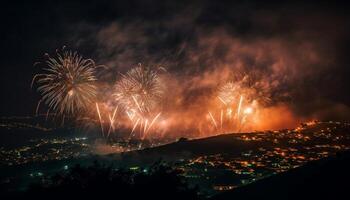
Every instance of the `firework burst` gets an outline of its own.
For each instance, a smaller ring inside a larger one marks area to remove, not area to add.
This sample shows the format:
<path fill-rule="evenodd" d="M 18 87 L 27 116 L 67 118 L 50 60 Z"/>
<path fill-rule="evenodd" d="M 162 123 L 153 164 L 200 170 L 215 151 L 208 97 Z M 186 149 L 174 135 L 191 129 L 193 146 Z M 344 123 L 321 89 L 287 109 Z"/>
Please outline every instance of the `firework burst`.
<path fill-rule="evenodd" d="M 76 52 L 65 51 L 62 53 L 57 52 L 56 57 L 51 57 L 47 54 L 47 59 L 41 73 L 36 74 L 33 78 L 32 85 L 33 87 L 34 82 L 38 85 L 37 90 L 42 96 L 38 104 L 38 105 L 43 101 L 48 107 L 48 113 L 51 111 L 56 114 L 64 116 L 67 115 L 74 115 L 83 111 L 93 102 L 96 95 L 96 85 L 95 87 L 96 79 L 95 75 L 96 66 L 93 60 L 89 59 L 85 59 Z"/>
<path fill-rule="evenodd" d="M 159 106 L 161 102 L 163 93 L 163 85 L 161 80 L 157 72 L 143 66 L 139 66 L 130 70 L 116 83 L 114 96 L 119 105 L 124 109 L 128 117 L 133 124 L 131 134 L 135 131 L 138 125 L 143 138 L 144 138 L 152 126 L 159 117 L 161 112 L 156 112 L 156 110 L 159 110 Z"/>
<path fill-rule="evenodd" d="M 119 102 L 122 106 L 128 110 L 131 109 L 135 109 L 139 113 L 146 114 L 151 112 L 154 108 L 158 106 L 161 99 L 163 93 L 161 81 L 157 73 L 148 68 L 140 66 L 130 70 L 126 74 L 122 76 L 121 80 L 117 82 L 114 95 L 117 102 Z"/>
<path fill-rule="evenodd" d="M 238 97 L 239 99 L 238 93 L 239 87 L 238 85 L 233 83 L 234 82 L 228 82 L 228 83 L 219 88 L 218 95 L 218 99 L 225 105 L 231 105 Z"/>
<path fill-rule="evenodd" d="M 258 104 L 257 99 L 262 98 L 256 93 L 255 88 L 247 86 L 245 82 L 247 78 L 245 76 L 243 79 L 235 82 L 229 82 L 219 87 L 216 98 L 217 97 L 220 107 L 216 112 L 209 112 L 207 117 L 217 131 L 225 132 L 226 131 L 240 131 L 243 127 L 256 112 L 257 114 Z"/>

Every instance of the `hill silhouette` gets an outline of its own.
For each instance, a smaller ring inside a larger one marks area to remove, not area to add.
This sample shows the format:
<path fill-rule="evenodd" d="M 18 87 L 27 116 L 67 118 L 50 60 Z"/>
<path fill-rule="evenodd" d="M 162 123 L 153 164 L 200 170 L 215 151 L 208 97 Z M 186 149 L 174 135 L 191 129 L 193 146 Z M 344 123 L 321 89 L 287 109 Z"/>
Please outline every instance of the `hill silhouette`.
<path fill-rule="evenodd" d="M 304 125 L 303 129 L 298 131 L 290 130 L 282 130 L 275 132 L 271 131 L 244 133 L 223 134 L 204 138 L 188 140 L 183 138 L 176 142 L 160 146 L 129 152 L 123 153 L 119 155 L 113 154 L 108 157 L 113 159 L 120 158 L 125 162 L 132 162 L 136 161 L 142 163 L 146 163 L 150 164 L 155 162 L 160 159 L 167 161 L 173 161 L 177 159 L 182 159 L 205 155 L 228 153 L 233 156 L 238 155 L 245 151 L 252 150 L 257 150 L 260 148 L 264 148 L 269 149 L 277 147 L 282 148 L 287 147 L 297 147 L 309 145 L 311 146 L 316 144 L 319 145 L 325 144 L 326 145 L 330 144 L 330 140 L 315 138 L 313 134 L 330 128 L 332 136 L 337 137 L 337 136 L 342 137 L 350 131 L 349 125 L 330 123 L 318 123 L 309 126 Z M 291 143 L 291 141 L 298 133 L 315 139 L 307 141 L 304 141 L 300 143 Z M 253 137 L 261 139 L 253 140 L 243 140 L 246 136 L 251 138 Z M 274 139 L 278 139 L 278 143 L 274 142 Z"/>
<path fill-rule="evenodd" d="M 41 199 L 60 199 L 68 197 L 73 198 L 94 199 L 104 197 L 115 197 L 112 199 L 123 199 L 127 198 L 132 199 L 138 198 L 155 199 L 178 199 L 191 200 L 200 199 L 195 188 L 189 188 L 186 182 L 182 178 L 177 171 L 165 165 L 157 163 L 146 172 L 141 168 L 136 171 L 124 170 L 115 170 L 111 167 L 102 166 L 97 163 L 89 167 L 80 167 L 79 165 L 75 167 L 67 173 L 62 174 L 58 174 L 32 186 L 27 192 L 14 194 L 12 197 L 32 198 Z M 335 156 L 312 162 L 303 166 L 278 175 L 274 175 L 251 184 L 213 196 L 210 200 L 246 199 L 337 199 L 348 199 L 349 195 L 348 187 L 350 161 L 350 151 L 337 153 Z"/>
<path fill-rule="evenodd" d="M 350 197 L 349 185 L 350 175 L 350 151 L 338 153 L 336 156 L 327 158 L 309 163 L 304 166 L 288 171 L 287 172 L 269 177 L 248 185 L 229 191 L 219 194 L 211 198 L 211 200 L 242 199 L 248 200 L 253 199 L 300 199 L 349 199 Z"/>

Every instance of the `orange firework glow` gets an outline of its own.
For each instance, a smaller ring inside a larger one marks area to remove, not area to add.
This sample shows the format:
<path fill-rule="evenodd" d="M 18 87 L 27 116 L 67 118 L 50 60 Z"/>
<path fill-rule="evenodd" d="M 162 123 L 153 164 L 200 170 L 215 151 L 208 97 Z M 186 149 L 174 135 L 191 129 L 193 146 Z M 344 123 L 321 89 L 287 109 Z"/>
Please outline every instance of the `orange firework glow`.
<path fill-rule="evenodd" d="M 139 133 L 141 138 L 144 139 L 147 137 L 148 133 L 162 113 L 159 110 L 162 101 L 163 91 L 163 83 L 156 71 L 141 65 L 131 69 L 125 75 L 123 74 L 120 80 L 116 83 L 115 87 L 115 91 L 113 95 L 115 101 L 124 111 L 124 112 L 132 124 L 132 128 L 129 137 L 133 137 L 135 132 L 136 128 L 139 127 Z"/>
<path fill-rule="evenodd" d="M 142 108 L 147 105 L 139 102 L 137 95 L 131 95 L 123 97 L 127 105 L 123 104 L 118 101 L 116 106 L 105 103 L 96 104 L 96 110 L 98 119 L 100 123 L 102 135 L 108 139 L 112 133 L 119 133 L 123 130 L 127 132 L 123 137 L 130 138 L 149 139 L 163 137 L 175 138 L 182 137 L 204 137 L 217 134 L 263 130 L 270 128 L 277 128 L 292 127 L 300 122 L 292 114 L 284 104 L 276 106 L 265 106 L 261 96 L 256 95 L 256 91 L 242 84 L 242 81 L 232 81 L 219 87 L 217 91 L 200 96 L 184 101 L 178 86 L 174 86 L 173 94 L 177 94 L 171 102 L 168 98 L 161 99 L 166 103 L 162 110 L 156 109 L 145 112 L 148 108 Z M 162 82 L 162 84 L 171 84 L 171 79 L 167 82 Z M 171 95 L 164 93 L 166 97 L 170 97 Z"/>
<path fill-rule="evenodd" d="M 92 104 L 97 92 L 96 84 L 97 80 L 95 76 L 96 69 L 100 66 L 96 66 L 93 60 L 89 59 L 85 59 L 76 52 L 66 51 L 61 52 L 57 51 L 57 53 L 54 57 L 50 57 L 49 54 L 45 54 L 47 58 L 41 72 L 35 75 L 32 80 L 32 87 L 35 82 L 37 86 L 37 90 L 41 95 L 41 99 L 38 104 L 36 111 L 37 114 L 41 102 L 45 103 L 48 108 L 48 114 L 50 111 L 58 115 L 62 116 L 63 120 L 66 115 L 76 115 L 85 111 L 88 105 Z"/>
<path fill-rule="evenodd" d="M 104 136 L 103 121 L 102 121 L 100 109 L 98 104 L 96 101 L 96 110 L 98 115 L 101 128 L 102 135 Z"/>
<path fill-rule="evenodd" d="M 236 76 L 229 67 L 222 67 L 217 70 L 204 72 L 191 78 L 172 77 L 167 74 L 160 74 L 155 70 L 140 65 L 131 69 L 117 78 L 116 83 L 112 85 L 107 84 L 103 85 L 105 90 L 98 90 L 100 85 L 94 76 L 89 77 L 89 85 L 85 85 L 92 88 L 94 96 L 98 96 L 100 100 L 94 99 L 95 105 L 91 104 L 92 98 L 84 99 L 83 90 L 77 86 L 73 88 L 67 83 L 65 94 L 67 99 L 77 98 L 74 100 L 82 105 L 86 111 L 85 105 L 90 105 L 87 119 L 98 122 L 102 137 L 108 138 L 119 137 L 130 139 L 134 138 L 141 139 L 148 139 L 164 137 L 174 138 L 185 137 L 204 137 L 219 134 L 293 127 L 302 121 L 290 111 L 288 104 L 276 102 L 270 103 L 271 99 L 270 84 L 263 79 L 254 79 L 254 74 L 245 73 Z M 72 113 L 76 106 L 72 104 L 67 105 L 57 97 L 56 107 L 62 110 L 61 113 L 68 115 Z M 83 61 L 88 66 L 82 65 L 83 69 L 90 69 L 88 75 L 92 74 L 94 66 L 92 61 Z M 46 98 L 41 98 L 36 109 L 37 114 L 41 102 L 45 102 Z M 77 77 L 81 77 L 79 73 L 75 71 Z M 67 112 L 65 105 L 69 107 Z M 171 88 L 171 90 L 164 89 Z"/>
<path fill-rule="evenodd" d="M 212 124 L 219 133 L 232 132 L 240 132 L 248 123 L 250 124 L 254 123 L 258 113 L 258 104 L 254 97 L 251 93 L 245 92 L 248 90 L 241 85 L 240 86 L 240 82 L 230 82 L 223 85 L 218 91 L 217 97 L 218 101 L 213 103 L 210 109 L 213 109 L 213 113 L 209 111 L 210 122 L 211 120 Z M 220 123 L 220 128 L 219 130 L 217 121 L 221 122 Z"/>

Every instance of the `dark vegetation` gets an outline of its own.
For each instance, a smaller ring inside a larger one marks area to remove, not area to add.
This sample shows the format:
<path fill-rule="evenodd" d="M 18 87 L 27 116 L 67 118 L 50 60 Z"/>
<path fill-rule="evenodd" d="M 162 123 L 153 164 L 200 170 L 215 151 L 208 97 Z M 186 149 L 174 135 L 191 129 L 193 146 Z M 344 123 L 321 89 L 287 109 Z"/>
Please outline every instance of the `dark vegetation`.
<path fill-rule="evenodd" d="M 116 169 L 112 167 L 107 167 L 96 162 L 91 167 L 82 167 L 78 165 L 69 170 L 50 177 L 44 178 L 38 183 L 32 184 L 26 192 L 19 193 L 7 194 L 7 197 L 14 197 L 40 199 L 64 199 L 68 198 L 85 199 L 97 199 L 101 198 L 120 199 L 172 199 L 191 200 L 199 199 L 196 188 L 190 188 L 187 183 L 180 174 L 180 172 L 162 163 L 158 163 L 152 166 L 148 170 L 136 168 L 130 169 Z"/>
<path fill-rule="evenodd" d="M 96 162 L 91 167 L 82 167 L 78 165 L 69 170 L 64 171 L 53 176 L 44 178 L 40 182 L 31 185 L 27 191 L 19 193 L 1 193 L 2 196 L 9 197 L 13 197 L 43 199 L 63 199 L 67 198 L 88 199 L 108 198 L 113 199 L 171 199 L 192 200 L 201 199 L 196 188 L 191 188 L 181 175 L 180 171 L 174 169 L 163 163 L 159 162 L 147 169 L 138 168 L 120 169 L 105 166 Z M 335 156 L 312 162 L 303 166 L 284 173 L 272 176 L 242 187 L 213 196 L 210 200 L 243 199 L 325 199 L 349 199 L 350 161 L 350 151 L 339 153 Z"/>

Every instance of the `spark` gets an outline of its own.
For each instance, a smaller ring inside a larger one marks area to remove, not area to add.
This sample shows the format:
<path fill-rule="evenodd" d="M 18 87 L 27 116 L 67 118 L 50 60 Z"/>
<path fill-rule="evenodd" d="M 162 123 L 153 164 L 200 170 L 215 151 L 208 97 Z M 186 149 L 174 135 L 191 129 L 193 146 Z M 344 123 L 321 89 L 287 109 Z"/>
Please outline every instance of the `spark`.
<path fill-rule="evenodd" d="M 45 120 L 47 121 L 48 119 L 48 117 L 50 113 L 49 114 L 50 110 L 49 108 L 48 111 L 47 111 Z"/>
<path fill-rule="evenodd" d="M 246 109 L 242 112 L 247 115 L 249 114 L 252 114 L 253 113 L 253 109 L 250 107 L 249 107 L 245 108 Z"/>
<path fill-rule="evenodd" d="M 227 117 L 230 118 L 231 118 L 232 114 L 232 109 L 231 108 L 227 108 L 226 113 Z"/>
<path fill-rule="evenodd" d="M 96 108 L 100 123 L 102 135 L 104 136 L 103 122 L 102 121 L 100 110 L 97 101 L 96 104 Z"/>
<path fill-rule="evenodd" d="M 125 111 L 128 117 L 133 124 L 133 127 L 131 133 L 135 131 L 136 127 L 139 126 L 140 133 L 143 139 L 147 133 L 154 124 L 159 116 L 159 114 L 156 115 L 150 123 L 149 118 L 151 116 L 160 108 L 161 101 L 163 93 L 163 83 L 159 77 L 157 72 L 150 69 L 142 66 L 138 66 L 129 70 L 126 74 L 122 74 L 121 79 L 116 83 L 115 87 L 115 91 L 113 95 L 116 101 Z"/>
<path fill-rule="evenodd" d="M 223 104 L 227 106 L 227 104 L 219 95 L 218 98 Z"/>
<path fill-rule="evenodd" d="M 114 125 L 116 113 L 118 109 L 118 105 L 117 105 L 113 112 L 112 117 L 109 115 L 110 125 L 107 136 L 108 139 L 109 136 L 112 129 L 114 131 L 115 128 Z"/>
<path fill-rule="evenodd" d="M 116 83 L 114 96 L 117 102 L 127 110 L 136 108 L 141 115 L 152 112 L 160 103 L 163 92 L 163 84 L 157 73 L 148 68 L 140 66 L 130 70 Z"/>
<path fill-rule="evenodd" d="M 133 133 L 137 126 L 140 120 L 140 118 L 138 118 L 135 123 L 131 131 L 130 135 Z"/>
<path fill-rule="evenodd" d="M 221 108 L 220 117 L 220 121 L 221 131 L 223 127 L 223 111 Z"/>
<path fill-rule="evenodd" d="M 43 72 L 35 75 L 34 76 L 31 84 L 32 88 L 35 82 L 38 85 L 37 90 L 42 96 L 39 102 L 44 102 L 48 107 L 52 111 L 56 114 L 63 116 L 64 115 L 74 115 L 83 111 L 87 108 L 90 103 L 92 103 L 97 93 L 95 83 L 97 79 L 94 74 L 97 67 L 92 59 L 85 59 L 76 52 L 65 51 L 62 53 L 57 52 L 56 57 L 51 57 L 47 54 L 47 60 L 44 62 L 46 66 L 42 68 Z"/>
<path fill-rule="evenodd" d="M 243 101 L 243 97 L 241 94 L 240 98 L 237 111 L 237 118 L 239 118 L 241 108 Z"/>
<path fill-rule="evenodd" d="M 254 122 L 247 118 L 254 118 L 254 115 L 257 108 L 258 101 L 264 97 L 259 95 L 255 88 L 249 86 L 244 84 L 246 80 L 245 76 L 242 80 L 238 80 L 234 82 L 229 82 L 220 87 L 219 88 L 216 94 L 216 98 L 218 98 L 220 104 L 217 111 L 213 113 L 209 111 L 209 116 L 207 119 L 216 127 L 217 131 L 219 126 L 221 132 L 234 131 L 241 131 L 242 125 L 248 122 Z M 214 118 L 216 114 L 218 117 Z M 246 105 L 250 104 L 250 106 Z"/>
<path fill-rule="evenodd" d="M 212 114 L 210 113 L 212 112 L 208 112 L 210 117 L 212 121 L 212 122 L 216 128 L 217 129 L 218 129 L 217 124 Z"/>
<path fill-rule="evenodd" d="M 143 136 L 143 140 L 145 138 L 146 134 L 147 127 L 148 123 L 148 119 L 146 119 L 144 125 Z"/>
<path fill-rule="evenodd" d="M 161 112 L 159 113 L 154 117 L 149 126 L 146 132 L 147 133 L 152 127 L 154 123 L 158 118 L 161 114 Z"/>
<path fill-rule="evenodd" d="M 126 113 L 128 117 L 130 120 L 131 121 L 133 121 L 133 119 L 135 115 L 136 114 L 132 111 L 134 110 L 127 110 Z"/>
<path fill-rule="evenodd" d="M 144 135 L 142 133 L 143 128 L 142 130 L 142 128 L 144 124 L 144 122 L 141 118 L 140 120 L 140 124 L 139 129 L 140 134 Z"/>
<path fill-rule="evenodd" d="M 231 104 L 235 101 L 237 93 L 238 88 L 239 90 L 239 85 L 233 82 L 229 82 L 219 88 L 218 95 L 219 100 L 226 106 Z"/>
<path fill-rule="evenodd" d="M 38 113 L 41 102 L 41 100 L 39 100 L 37 105 L 35 115 L 38 116 Z"/>
<path fill-rule="evenodd" d="M 142 110 L 140 106 L 140 105 L 136 99 L 134 95 L 132 95 L 132 98 L 137 106 L 137 108 L 138 108 L 141 113 L 142 111 Z"/>

